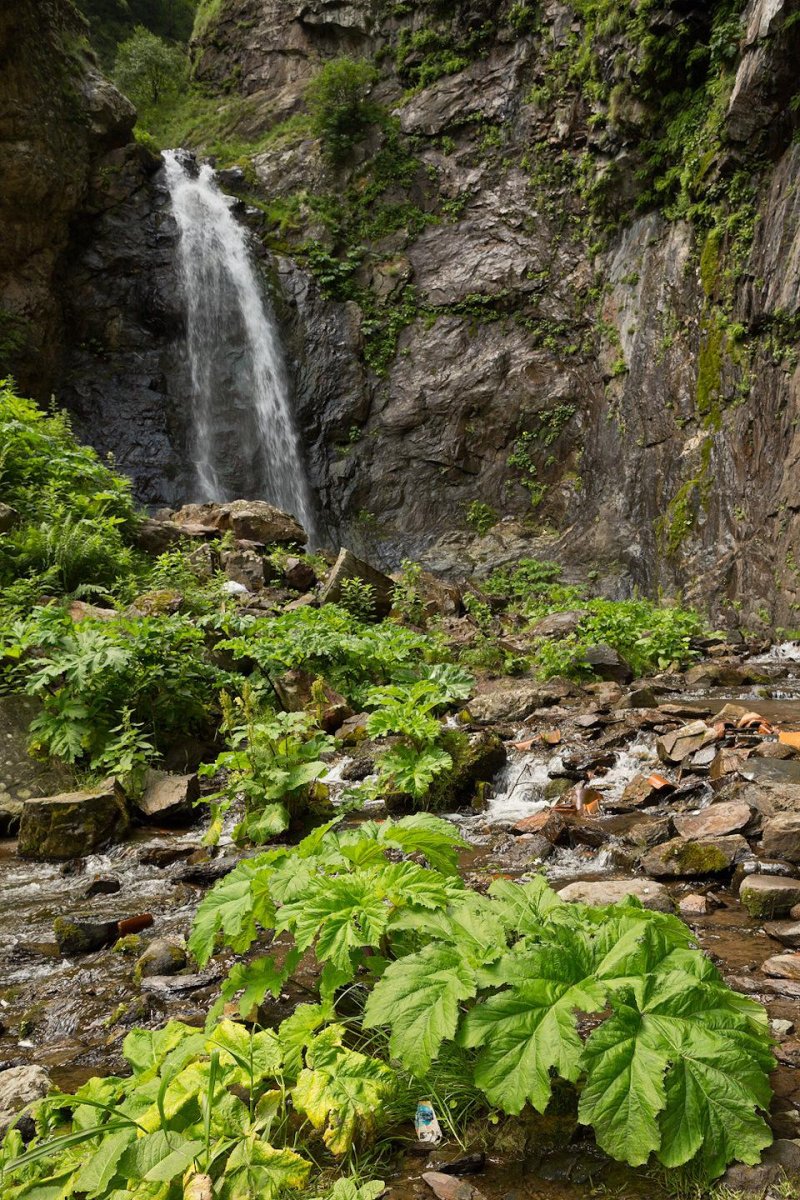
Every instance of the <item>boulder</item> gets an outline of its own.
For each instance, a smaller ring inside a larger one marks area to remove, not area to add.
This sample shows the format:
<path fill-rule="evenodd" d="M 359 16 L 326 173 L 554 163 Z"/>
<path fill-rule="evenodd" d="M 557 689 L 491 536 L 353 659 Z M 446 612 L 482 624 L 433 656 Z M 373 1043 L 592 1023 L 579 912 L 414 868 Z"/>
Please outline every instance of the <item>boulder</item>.
<path fill-rule="evenodd" d="M 530 628 L 529 633 L 534 636 L 560 638 L 564 637 L 575 632 L 586 614 L 585 611 L 571 611 L 552 613 L 539 620 Z"/>
<path fill-rule="evenodd" d="M 778 1139 L 763 1152 L 760 1164 L 753 1166 L 736 1163 L 728 1168 L 720 1182 L 731 1195 L 747 1197 L 763 1197 L 770 1186 L 787 1178 L 794 1179 L 800 1177 L 800 1145 L 796 1140 Z"/>
<path fill-rule="evenodd" d="M 134 532 L 133 539 L 137 548 L 156 557 L 182 542 L 190 541 L 191 534 L 175 521 L 144 518 L 139 523 Z"/>
<path fill-rule="evenodd" d="M 53 929 L 59 952 L 65 956 L 69 956 L 94 952 L 116 941 L 119 933 L 119 925 L 116 920 L 102 921 L 92 921 L 60 916 L 55 919 Z"/>
<path fill-rule="evenodd" d="M 762 970 L 766 975 L 800 982 L 800 954 L 780 954 L 767 959 L 762 966 Z"/>
<path fill-rule="evenodd" d="M 245 550 L 237 549 L 229 551 L 222 551 L 220 556 L 222 568 L 228 579 L 245 587 L 251 592 L 256 592 L 273 579 L 274 573 L 262 555 L 253 550 Z"/>
<path fill-rule="evenodd" d="M 392 609 L 395 585 L 394 581 L 384 574 L 356 557 L 351 551 L 342 548 L 320 594 L 320 603 L 338 603 L 343 596 L 342 586 L 347 580 L 358 579 L 371 586 L 374 604 L 375 615 L 378 619 L 386 617 Z"/>
<path fill-rule="evenodd" d="M 300 593 L 305 593 L 314 588 L 317 582 L 316 572 L 308 562 L 296 557 L 288 557 L 283 568 L 283 577 L 287 586 Z"/>
<path fill-rule="evenodd" d="M 23 1065 L 0 1071 L 0 1141 L 28 1105 L 46 1096 L 52 1087 L 50 1075 L 43 1067 L 36 1065 Z"/>
<path fill-rule="evenodd" d="M 545 808 L 517 821 L 513 827 L 513 832 L 520 835 L 536 835 L 544 838 L 553 845 L 567 838 L 567 822 L 563 814 L 550 808 Z"/>
<path fill-rule="evenodd" d="M 146 820 L 161 823 L 176 821 L 183 823 L 199 815 L 194 805 L 200 794 L 199 780 L 195 773 L 177 775 L 153 769 L 149 769 L 145 777 L 144 787 L 141 797 L 133 802 L 138 814 Z"/>
<path fill-rule="evenodd" d="M 788 921 L 769 922 L 765 926 L 765 930 L 769 936 L 791 948 L 800 948 L 800 921 L 795 919 Z"/>
<path fill-rule="evenodd" d="M 783 812 L 767 819 L 764 824 L 762 846 L 765 854 L 783 859 L 793 863 L 800 863 L 800 812 Z"/>
<path fill-rule="evenodd" d="M 687 841 L 679 837 L 652 848 L 641 857 L 640 864 L 645 872 L 658 878 L 700 877 L 724 873 L 731 870 L 739 859 L 750 850 L 748 844 L 742 836 L 734 835 L 699 841 Z"/>
<path fill-rule="evenodd" d="M 175 589 L 163 588 L 146 592 L 137 596 L 126 611 L 126 617 L 148 617 L 174 614 L 180 610 L 184 601 L 183 595 Z M 110 615 L 115 616 L 112 610 Z"/>
<path fill-rule="evenodd" d="M 106 621 L 118 619 L 119 613 L 115 609 L 103 607 L 79 600 L 74 600 L 69 605 L 68 612 L 72 621 L 76 624 L 88 619 Z M 127 615 L 141 615 L 139 614 L 131 614 L 129 609 Z"/>
<path fill-rule="evenodd" d="M 342 722 L 336 730 L 336 735 L 344 744 L 352 746 L 367 739 L 367 722 L 370 714 L 362 712 L 348 717 Z"/>
<path fill-rule="evenodd" d="M 772 918 L 784 916 L 789 913 L 793 906 L 800 903 L 800 879 L 769 875 L 752 874 L 745 877 L 740 885 L 739 898 L 751 916 L 759 918 Z"/>
<path fill-rule="evenodd" d="M 19 827 L 24 801 L 13 798 L 7 794 L 0 793 L 0 837 L 9 837 L 14 835 Z"/>
<path fill-rule="evenodd" d="M 583 656 L 584 660 L 588 663 L 595 675 L 602 680 L 624 684 L 630 683 L 634 676 L 633 671 L 616 650 L 604 644 L 599 644 L 587 648 Z"/>
<path fill-rule="evenodd" d="M 0 534 L 7 533 L 19 523 L 19 513 L 12 507 L 7 504 L 0 502 Z"/>
<path fill-rule="evenodd" d="M 470 720 L 476 724 L 481 725 L 512 723 L 523 720 L 532 714 L 542 703 L 544 695 L 541 686 L 521 682 L 495 691 L 479 694 L 469 701 L 468 712 Z"/>
<path fill-rule="evenodd" d="M 28 800 L 24 804 L 20 824 L 18 853 L 23 857 L 42 860 L 80 857 L 93 852 L 121 839 L 128 830 L 129 821 L 124 795 L 116 780 L 108 780 L 97 788 Z"/>
<path fill-rule="evenodd" d="M 225 503 L 187 504 L 172 514 L 173 521 L 179 526 L 194 532 L 210 530 L 214 534 L 231 531 L 237 539 L 249 540 L 264 545 L 305 545 L 308 536 L 295 518 L 264 501 L 240 499 Z"/>
<path fill-rule="evenodd" d="M 186 967 L 188 960 L 185 946 L 182 940 L 175 938 L 159 938 L 151 942 L 137 960 L 134 969 L 134 977 L 138 980 L 149 977 L 175 975 Z"/>
<path fill-rule="evenodd" d="M 694 840 L 720 836 L 737 832 L 745 828 L 751 820 L 752 814 L 750 807 L 746 804 L 732 801 L 713 804 L 699 812 L 676 816 L 674 822 L 677 833 L 685 839 Z"/>
<path fill-rule="evenodd" d="M 618 800 L 606 799 L 603 807 L 609 812 L 635 810 L 658 802 L 673 790 L 673 785 L 661 775 L 655 774 L 647 776 L 638 773 L 629 781 Z"/>
<path fill-rule="evenodd" d="M 645 908 L 663 912 L 674 912 L 674 905 L 665 885 L 650 879 L 632 878 L 594 881 L 575 881 L 560 889 L 558 894 L 562 900 L 585 903 L 594 906 L 600 906 L 620 903 L 628 896 L 635 896 Z"/>
<path fill-rule="evenodd" d="M 696 893 L 690 893 L 680 899 L 678 904 L 679 912 L 682 917 L 698 916 L 702 916 L 707 914 L 709 910 L 709 903 L 708 898 L 704 895 Z"/>
<path fill-rule="evenodd" d="M 347 719 L 353 716 L 353 711 L 344 697 L 328 685 L 325 681 L 299 669 L 293 669 L 273 679 L 273 686 L 284 711 L 293 712 L 311 711 L 325 731 L 331 733 L 338 729 Z"/>

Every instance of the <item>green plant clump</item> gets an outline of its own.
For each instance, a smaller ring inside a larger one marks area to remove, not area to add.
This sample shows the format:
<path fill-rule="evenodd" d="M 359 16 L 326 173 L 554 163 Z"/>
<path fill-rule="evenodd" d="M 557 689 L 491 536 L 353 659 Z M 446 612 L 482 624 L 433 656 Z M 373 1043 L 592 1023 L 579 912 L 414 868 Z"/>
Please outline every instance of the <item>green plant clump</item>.
<path fill-rule="evenodd" d="M 761 1005 L 728 989 L 713 964 L 694 948 L 691 931 L 675 917 L 645 910 L 633 898 L 603 909 L 562 902 L 541 877 L 526 885 L 497 880 L 486 897 L 467 890 L 456 872 L 455 854 L 462 841 L 448 823 L 421 814 L 403 821 L 367 825 L 352 831 L 318 830 L 295 849 L 277 849 L 240 865 L 206 897 L 199 909 L 190 945 L 201 963 L 207 962 L 219 938 L 241 953 L 255 941 L 259 926 L 290 932 L 295 948 L 283 962 L 269 955 L 235 967 L 222 991 L 228 999 L 242 991 L 240 1009 L 245 1014 L 269 992 L 276 996 L 305 953 L 312 950 L 322 969 L 319 992 L 324 1006 L 343 985 L 359 980 L 364 1010 L 351 1020 L 357 1029 L 388 1034 L 388 1054 L 428 1093 L 437 1086 L 437 1063 L 448 1049 L 459 1056 L 460 1069 L 491 1107 L 516 1115 L 526 1104 L 543 1113 L 550 1103 L 554 1076 L 573 1084 L 579 1095 L 578 1119 L 593 1127 L 599 1144 L 611 1156 L 638 1166 L 654 1157 L 671 1168 L 693 1161 L 705 1178 L 716 1178 L 733 1158 L 755 1163 L 772 1138 L 763 1116 L 770 1100 L 768 1074 L 773 1065 L 767 1017 Z M 429 865 L 386 859 L 391 847 L 424 855 Z"/>

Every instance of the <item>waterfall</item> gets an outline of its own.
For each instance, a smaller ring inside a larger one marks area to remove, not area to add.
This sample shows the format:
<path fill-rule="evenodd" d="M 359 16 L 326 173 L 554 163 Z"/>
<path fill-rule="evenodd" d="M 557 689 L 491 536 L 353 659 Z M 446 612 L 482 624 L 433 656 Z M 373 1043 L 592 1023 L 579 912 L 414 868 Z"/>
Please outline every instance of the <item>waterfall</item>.
<path fill-rule="evenodd" d="M 191 158 L 178 151 L 164 152 L 166 181 L 179 234 L 179 274 L 185 297 L 187 320 L 187 352 L 192 394 L 192 456 L 198 500 L 265 499 L 293 515 L 304 525 L 313 543 L 315 531 L 314 510 L 290 403 L 289 386 L 278 333 L 249 251 L 246 233 L 231 211 L 234 201 L 218 188 L 213 169 L 207 163 L 198 168 Z"/>

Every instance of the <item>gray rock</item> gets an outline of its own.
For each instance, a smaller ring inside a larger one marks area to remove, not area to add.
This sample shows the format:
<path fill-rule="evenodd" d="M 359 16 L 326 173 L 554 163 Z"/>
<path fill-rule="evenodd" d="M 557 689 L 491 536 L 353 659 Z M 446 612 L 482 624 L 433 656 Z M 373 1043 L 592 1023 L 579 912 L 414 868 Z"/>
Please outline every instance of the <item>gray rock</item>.
<path fill-rule="evenodd" d="M 180 940 L 173 938 L 160 938 L 151 942 L 137 960 L 134 969 L 134 977 L 140 979 L 156 976 L 165 977 L 175 975 L 186 967 L 188 961 L 185 944 Z"/>
<path fill-rule="evenodd" d="M 736 1163 L 727 1169 L 720 1182 L 732 1192 L 762 1198 L 771 1185 L 780 1182 L 786 1178 L 793 1179 L 800 1177 L 800 1142 L 786 1139 L 778 1139 L 764 1151 L 760 1165 L 748 1166 Z"/>
<path fill-rule="evenodd" d="M 665 885 L 650 879 L 632 878 L 592 881 L 578 881 L 568 884 L 559 890 L 558 895 L 565 901 L 580 902 L 594 906 L 600 906 L 620 903 L 628 896 L 633 896 L 640 900 L 645 908 L 663 912 L 674 912 L 674 904 Z"/>
<path fill-rule="evenodd" d="M 72 783 L 71 774 L 63 767 L 33 759 L 28 753 L 27 747 L 30 736 L 30 723 L 40 712 L 40 705 L 31 697 L 16 695 L 0 697 L 0 835 L 5 836 L 17 829 L 21 815 L 21 803 L 31 798 L 50 795 L 68 789 Z"/>
<path fill-rule="evenodd" d="M 7 1131 L 19 1117 L 28 1105 L 46 1096 L 50 1090 L 52 1085 L 49 1074 L 43 1067 L 35 1065 L 25 1065 L 0 1071 L 0 1140 L 4 1137 Z"/>
<path fill-rule="evenodd" d="M 640 865 L 645 872 L 658 878 L 692 878 L 725 873 L 732 870 L 736 862 L 749 851 L 748 842 L 739 835 L 692 841 L 676 838 L 655 847 L 645 853 L 640 860 Z"/>
<path fill-rule="evenodd" d="M 175 821 L 184 823 L 188 820 L 198 819 L 201 813 L 195 806 L 195 801 L 199 798 L 200 792 L 198 776 L 194 773 L 182 775 L 175 775 L 150 768 L 146 774 L 143 793 L 134 803 L 137 813 L 144 819 L 161 823 Z"/>
<path fill-rule="evenodd" d="M 752 874 L 744 877 L 739 890 L 739 898 L 751 916 L 762 918 L 777 918 L 789 913 L 793 906 L 800 903 L 800 879 L 768 875 Z"/>
<path fill-rule="evenodd" d="M 114 942 L 118 935 L 118 924 L 117 920 L 103 921 L 94 921 L 60 916 L 54 921 L 53 930 L 60 953 L 65 956 L 90 953 Z"/>
<path fill-rule="evenodd" d="M 738 832 L 746 827 L 752 818 L 752 812 L 747 804 L 736 802 L 723 802 L 714 804 L 698 812 L 675 816 L 673 820 L 677 833 L 682 837 L 689 840 L 704 839 Z"/>
<path fill-rule="evenodd" d="M 601 644 L 587 647 L 584 656 L 585 660 L 590 666 L 594 674 L 602 680 L 625 684 L 630 682 L 633 678 L 633 671 L 617 651 L 606 645 Z"/>
<path fill-rule="evenodd" d="M 800 982 L 800 954 L 779 954 L 771 957 L 762 964 L 762 971 L 769 976 Z"/>
<path fill-rule="evenodd" d="M 342 548 L 320 594 L 320 604 L 337 603 L 342 597 L 342 585 L 348 580 L 357 579 L 362 581 L 373 589 L 375 616 L 379 618 L 387 617 L 392 608 L 395 584 L 390 578 L 375 568 L 357 558 L 351 551 Z"/>
<path fill-rule="evenodd" d="M 273 573 L 263 556 L 252 550 L 222 551 L 220 556 L 222 568 L 228 579 L 240 584 L 252 592 L 257 592 L 273 577 Z"/>
<path fill-rule="evenodd" d="M 765 929 L 769 936 L 792 948 L 800 948 L 800 921 L 796 920 L 791 921 L 769 922 L 765 925 Z"/>
<path fill-rule="evenodd" d="M 83 856 L 121 839 L 127 832 L 129 821 L 124 795 L 116 781 L 110 780 L 95 789 L 63 794 L 25 801 L 20 823 L 18 853 L 23 857 L 38 859 L 66 859 Z"/>
<path fill-rule="evenodd" d="M 783 812 L 769 818 L 764 822 L 762 847 L 765 854 L 781 858 L 793 863 L 800 863 L 800 812 Z"/>
<path fill-rule="evenodd" d="M 577 611 L 556 612 L 542 618 L 534 623 L 530 630 L 531 634 L 540 637 L 547 637 L 560 638 L 575 632 L 585 615 L 585 611 Z"/>
<path fill-rule="evenodd" d="M 504 687 L 495 691 L 478 694 L 469 701 L 467 710 L 472 721 L 480 725 L 498 724 L 523 720 L 532 714 L 542 703 L 543 693 L 541 687 L 521 682 L 515 685 Z"/>

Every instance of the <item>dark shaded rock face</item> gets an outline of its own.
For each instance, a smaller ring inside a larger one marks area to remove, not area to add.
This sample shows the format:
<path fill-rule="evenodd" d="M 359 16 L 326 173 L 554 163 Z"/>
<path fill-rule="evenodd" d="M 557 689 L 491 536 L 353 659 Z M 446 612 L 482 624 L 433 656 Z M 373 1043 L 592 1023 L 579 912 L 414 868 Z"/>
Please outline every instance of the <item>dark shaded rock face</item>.
<path fill-rule="evenodd" d="M 74 224 L 72 248 L 62 276 L 64 312 L 69 335 L 57 397 L 74 415 L 76 432 L 103 453 L 112 452 L 119 468 L 133 479 L 138 499 L 147 504 L 179 504 L 191 494 L 191 475 L 187 457 L 191 420 L 188 381 L 181 349 L 184 313 L 175 266 L 176 227 L 170 211 L 160 160 L 134 144 L 110 153 L 95 166 L 81 219 Z"/>
<path fill-rule="evenodd" d="M 48 397 L 57 377 L 65 333 L 57 277 L 70 241 L 70 224 L 85 202 L 92 165 L 110 149 L 128 142 L 136 115 L 130 103 L 100 74 L 88 46 L 86 23 L 70 3 L 59 0 L 39 0 L 35 3 L 5 4 L 0 11 L 0 196 L 0 374 L 12 368 L 23 390 Z"/>

